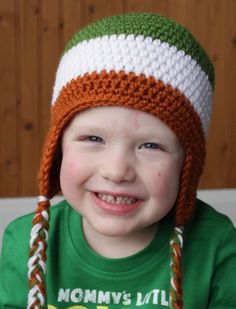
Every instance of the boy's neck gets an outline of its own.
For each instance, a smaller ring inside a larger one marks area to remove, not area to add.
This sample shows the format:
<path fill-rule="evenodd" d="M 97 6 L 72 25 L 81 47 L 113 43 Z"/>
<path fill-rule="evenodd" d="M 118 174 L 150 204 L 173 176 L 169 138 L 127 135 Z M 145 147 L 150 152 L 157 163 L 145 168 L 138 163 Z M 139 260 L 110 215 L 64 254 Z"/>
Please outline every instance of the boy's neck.
<path fill-rule="evenodd" d="M 154 238 L 157 232 L 158 228 L 158 223 L 157 223 L 128 235 L 120 236 L 109 236 L 103 235 L 97 232 L 84 217 L 83 220 L 83 231 L 85 239 L 89 246 L 98 254 L 104 257 L 109 258 L 122 258 L 130 256 L 142 250 L 149 245 Z"/>

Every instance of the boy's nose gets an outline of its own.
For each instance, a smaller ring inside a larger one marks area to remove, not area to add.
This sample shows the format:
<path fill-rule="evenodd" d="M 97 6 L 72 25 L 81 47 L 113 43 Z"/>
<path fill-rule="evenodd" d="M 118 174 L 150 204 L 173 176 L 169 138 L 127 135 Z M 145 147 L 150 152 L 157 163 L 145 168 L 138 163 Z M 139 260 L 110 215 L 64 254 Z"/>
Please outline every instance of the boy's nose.
<path fill-rule="evenodd" d="M 118 156 L 114 157 L 114 155 L 111 159 L 111 156 L 104 160 L 103 164 L 100 165 L 100 175 L 101 177 L 114 183 L 133 182 L 136 178 L 136 172 L 134 166 L 134 164 L 131 159 L 128 159 L 124 156 Z"/>

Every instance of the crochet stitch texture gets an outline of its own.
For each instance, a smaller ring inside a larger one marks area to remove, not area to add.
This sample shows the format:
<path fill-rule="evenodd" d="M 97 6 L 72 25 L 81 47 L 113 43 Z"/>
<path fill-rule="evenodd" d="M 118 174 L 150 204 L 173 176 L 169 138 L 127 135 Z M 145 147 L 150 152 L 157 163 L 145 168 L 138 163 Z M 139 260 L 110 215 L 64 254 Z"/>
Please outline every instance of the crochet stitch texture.
<path fill-rule="evenodd" d="M 181 252 L 183 245 L 183 238 L 184 226 L 192 214 L 194 207 L 198 182 L 203 169 L 205 154 L 205 142 L 211 111 L 211 107 L 214 84 L 214 70 L 208 56 L 192 35 L 183 27 L 177 23 L 159 15 L 147 13 L 135 13 L 105 18 L 86 27 L 77 33 L 67 45 L 63 54 L 58 68 L 53 92 L 50 127 L 45 142 L 39 174 L 39 183 L 40 193 L 44 198 L 40 203 L 33 223 L 29 269 L 29 280 L 30 290 L 28 300 L 28 308 L 44 308 L 46 302 L 45 273 L 48 222 L 49 218 L 49 199 L 60 191 L 59 177 L 60 155 L 60 137 L 64 128 L 75 114 L 89 108 L 100 106 L 120 106 L 140 110 L 158 117 L 172 129 L 179 139 L 185 151 L 185 158 L 181 175 L 179 193 L 175 206 L 176 212 L 176 225 L 170 243 L 170 258 L 171 280 L 170 284 L 171 308 L 183 308 L 183 301 L 181 283 L 182 279 L 181 266 Z"/>

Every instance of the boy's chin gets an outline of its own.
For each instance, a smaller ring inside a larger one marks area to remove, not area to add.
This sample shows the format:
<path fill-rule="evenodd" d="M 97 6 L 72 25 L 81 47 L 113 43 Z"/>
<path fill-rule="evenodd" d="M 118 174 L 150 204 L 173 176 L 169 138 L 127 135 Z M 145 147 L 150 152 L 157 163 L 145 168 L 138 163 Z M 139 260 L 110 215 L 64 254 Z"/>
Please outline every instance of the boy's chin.
<path fill-rule="evenodd" d="M 101 220 L 101 222 L 97 221 L 94 225 L 94 221 L 91 225 L 89 222 L 90 228 L 90 233 L 94 233 L 94 236 L 97 237 L 102 236 L 100 237 L 118 238 L 131 239 L 135 240 L 140 238 L 140 234 L 145 235 L 145 234 L 149 235 L 150 233 L 150 229 L 152 229 L 153 223 L 149 225 L 145 226 L 144 226 L 140 223 L 138 224 L 128 220 L 121 220 L 121 218 L 115 218 L 110 220 L 104 219 L 106 220 Z"/>
<path fill-rule="evenodd" d="M 123 225 L 125 224 L 115 223 L 116 224 L 112 223 L 109 224 L 105 223 L 101 225 L 93 225 L 94 230 L 99 234 L 102 236 L 111 237 L 123 237 L 127 236 L 127 238 L 129 234 L 132 233 L 132 229 L 126 228 L 128 227 Z"/>

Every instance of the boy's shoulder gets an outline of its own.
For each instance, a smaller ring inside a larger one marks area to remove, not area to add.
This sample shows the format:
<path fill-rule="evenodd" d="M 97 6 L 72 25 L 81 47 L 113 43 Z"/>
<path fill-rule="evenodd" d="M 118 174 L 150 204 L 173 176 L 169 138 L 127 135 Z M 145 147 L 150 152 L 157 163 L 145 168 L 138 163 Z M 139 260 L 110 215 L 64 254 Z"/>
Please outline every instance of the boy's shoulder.
<path fill-rule="evenodd" d="M 24 231 L 28 231 L 31 230 L 32 226 L 32 221 L 35 215 L 35 211 L 30 213 L 26 214 L 15 219 L 8 224 L 5 230 L 6 231 L 18 230 L 19 234 L 20 233 Z M 50 223 L 54 223 L 53 222 L 58 220 L 68 207 L 68 203 L 64 200 L 62 201 L 61 201 L 55 205 L 50 207 Z"/>
<path fill-rule="evenodd" d="M 28 257 L 29 244 L 32 226 L 32 221 L 36 213 L 32 212 L 17 218 L 8 224 L 4 231 L 2 243 L 2 255 L 7 256 L 9 255 L 9 252 L 17 252 L 21 260 L 27 259 Z M 50 223 L 49 223 L 52 228 L 51 230 L 56 227 L 61 226 L 61 222 L 65 221 L 64 217 L 69 211 L 69 205 L 66 201 L 62 201 L 57 204 L 51 207 L 50 208 Z"/>
<path fill-rule="evenodd" d="M 192 217 L 189 221 L 187 225 L 187 229 L 190 234 L 201 237 L 204 235 L 208 238 L 214 239 L 214 238 L 218 239 L 227 235 L 233 235 L 236 239 L 236 230 L 232 222 L 228 216 L 219 212 L 214 208 L 205 202 L 201 200 L 197 199 L 194 213 Z"/>
<path fill-rule="evenodd" d="M 197 199 L 196 202 L 195 211 L 192 220 L 204 220 L 211 221 L 220 222 L 223 224 L 229 224 L 231 221 L 228 216 L 216 210 L 216 209 L 205 202 L 199 199 Z"/>

